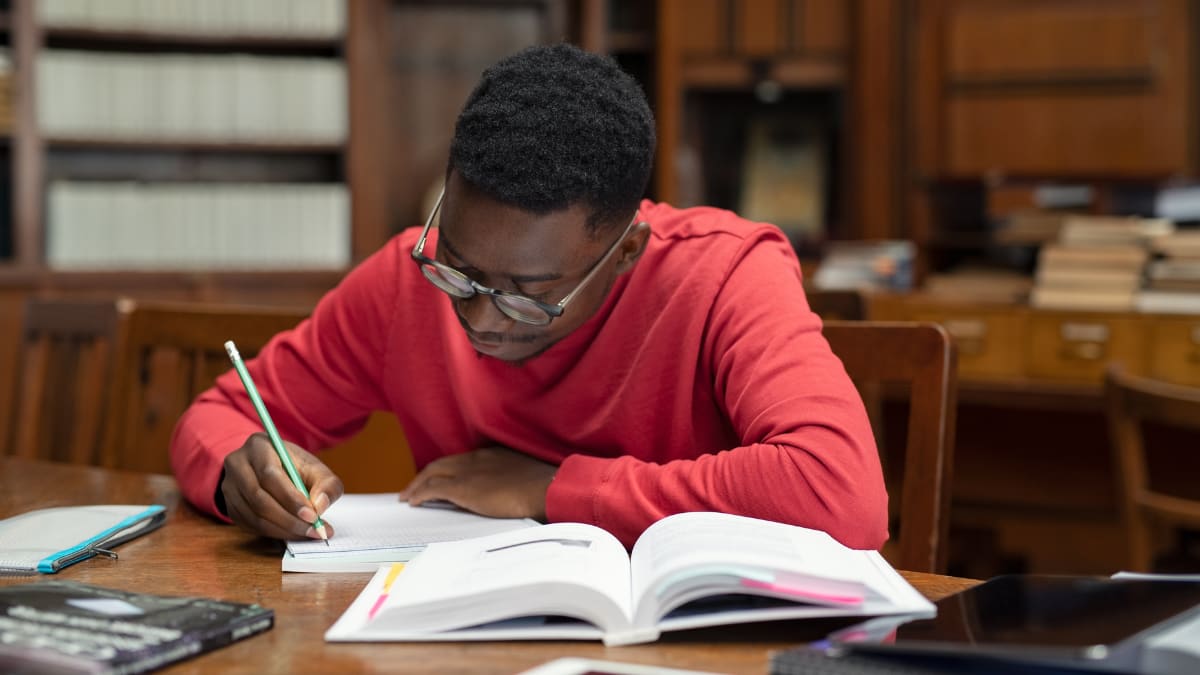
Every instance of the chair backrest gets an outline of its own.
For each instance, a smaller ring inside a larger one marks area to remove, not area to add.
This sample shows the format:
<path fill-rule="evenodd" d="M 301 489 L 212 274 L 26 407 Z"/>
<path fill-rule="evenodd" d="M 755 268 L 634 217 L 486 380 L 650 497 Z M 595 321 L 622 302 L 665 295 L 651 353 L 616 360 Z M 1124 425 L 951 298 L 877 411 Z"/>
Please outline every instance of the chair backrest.
<path fill-rule="evenodd" d="M 307 316 L 307 310 L 172 303 L 138 303 L 129 315 L 123 348 L 119 360 L 109 412 L 111 423 L 106 434 L 102 461 L 105 466 L 134 470 L 167 473 L 170 469 L 168 450 L 171 434 L 180 415 L 197 395 L 212 385 L 215 378 L 232 367 L 222 344 L 227 340 L 234 339 L 245 358 L 251 358 L 277 333 L 295 326 Z"/>
<path fill-rule="evenodd" d="M 181 303 L 139 303 L 130 313 L 109 410 L 112 422 L 104 441 L 103 464 L 110 467 L 165 473 L 170 470 L 168 445 L 176 422 L 195 397 L 213 384 L 214 379 L 231 368 L 223 343 L 232 338 L 245 359 L 255 356 L 276 333 L 295 327 L 309 314 L 309 310 Z M 379 411 L 370 416 L 364 428 L 348 441 L 321 451 L 321 458 L 343 481 L 348 492 L 384 492 L 402 489 L 415 473 L 412 457 L 401 427 L 392 413 Z"/>
<path fill-rule="evenodd" d="M 124 299 L 93 300 L 82 299 L 31 298 L 26 304 L 21 336 L 18 382 L 10 437 L 5 439 L 8 455 L 84 464 L 99 464 L 106 421 L 104 406 L 114 373 L 112 364 L 120 345 L 131 303 Z"/>
<path fill-rule="evenodd" d="M 889 464 L 888 481 L 893 504 L 899 482 L 898 531 L 893 532 L 894 544 L 887 549 L 893 565 L 904 570 L 939 573 L 945 570 L 953 460 L 957 382 L 956 357 L 951 338 L 941 326 L 931 323 L 856 321 L 826 321 L 823 332 L 833 351 L 841 360 L 856 385 L 873 384 L 887 385 L 890 392 L 894 383 L 906 385 L 909 399 L 907 438 L 901 463 Z"/>
<path fill-rule="evenodd" d="M 1172 494 L 1153 484 L 1147 458 L 1145 439 L 1146 422 L 1178 429 L 1200 431 L 1200 389 L 1172 384 L 1125 373 L 1119 364 L 1111 364 L 1106 372 L 1105 391 L 1119 511 L 1126 533 L 1129 558 L 1127 564 L 1132 571 L 1151 571 L 1155 549 L 1150 524 L 1155 521 L 1200 527 L 1200 500 Z M 1188 443 L 1194 449 L 1198 444 Z"/>

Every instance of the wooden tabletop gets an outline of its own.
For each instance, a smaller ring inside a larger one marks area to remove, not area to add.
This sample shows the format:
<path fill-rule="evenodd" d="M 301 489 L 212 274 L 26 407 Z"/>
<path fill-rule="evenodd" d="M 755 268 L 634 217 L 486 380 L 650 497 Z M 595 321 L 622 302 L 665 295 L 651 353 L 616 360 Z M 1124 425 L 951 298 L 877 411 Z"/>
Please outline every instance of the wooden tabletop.
<path fill-rule="evenodd" d="M 765 673 L 769 652 L 818 638 L 836 625 L 800 621 L 709 629 L 670 634 L 654 644 L 614 647 L 588 642 L 432 643 L 424 644 L 326 644 L 322 635 L 366 584 L 368 574 L 285 574 L 280 571 L 281 545 L 217 523 L 185 504 L 172 477 L 0 458 L 0 518 L 39 508 L 83 504 L 164 504 L 169 512 L 165 527 L 119 547 L 119 561 L 96 557 L 63 570 L 57 578 L 149 593 L 203 596 L 258 604 L 275 610 L 276 627 L 265 633 L 176 665 L 166 672 L 281 673 L 385 672 L 428 673 L 515 673 L 561 656 L 589 657 L 729 673 Z M 975 581 L 920 573 L 903 573 L 914 586 L 932 600 L 974 585 Z M 0 577 L 0 586 L 28 582 L 36 577 Z"/>

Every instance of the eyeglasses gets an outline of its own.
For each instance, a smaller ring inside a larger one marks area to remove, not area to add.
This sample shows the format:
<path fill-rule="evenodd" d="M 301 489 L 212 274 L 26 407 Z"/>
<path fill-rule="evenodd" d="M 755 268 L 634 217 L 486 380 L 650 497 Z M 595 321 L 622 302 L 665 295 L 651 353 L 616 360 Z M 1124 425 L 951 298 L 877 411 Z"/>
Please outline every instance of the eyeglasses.
<path fill-rule="evenodd" d="M 637 211 L 623 232 L 596 263 L 595 262 L 577 286 L 556 304 L 548 304 L 520 294 L 491 288 L 480 284 L 458 270 L 425 256 L 423 252 L 428 234 L 444 198 L 444 187 L 425 223 L 424 229 L 411 255 L 427 279 L 437 288 L 455 298 L 468 299 L 478 294 L 490 296 L 493 303 L 505 316 L 522 323 L 538 326 L 548 325 L 553 319 L 562 315 L 569 302 L 587 285 L 616 250 L 637 221 Z"/>

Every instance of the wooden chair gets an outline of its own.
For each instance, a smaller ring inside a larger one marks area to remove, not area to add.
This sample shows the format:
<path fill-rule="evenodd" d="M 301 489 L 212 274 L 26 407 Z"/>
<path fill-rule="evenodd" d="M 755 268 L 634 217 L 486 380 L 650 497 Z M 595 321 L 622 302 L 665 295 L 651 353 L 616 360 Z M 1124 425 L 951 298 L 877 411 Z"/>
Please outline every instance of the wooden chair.
<path fill-rule="evenodd" d="M 107 300 L 34 298 L 26 303 L 19 350 L 21 355 L 11 431 L 6 454 L 22 457 L 86 464 L 98 464 L 106 422 L 104 404 L 114 371 L 111 365 L 120 345 L 131 303 L 124 299 Z"/>
<path fill-rule="evenodd" d="M 1195 494 L 1180 495 L 1152 480 L 1146 445 L 1146 423 L 1193 432 L 1183 451 L 1195 450 L 1200 440 L 1200 389 L 1167 383 L 1126 373 L 1120 365 L 1112 364 L 1106 371 L 1105 392 L 1119 512 L 1126 533 L 1129 570 L 1150 572 L 1153 568 L 1155 548 L 1153 533 L 1156 525 L 1200 527 L 1200 501 Z M 1189 477 L 1182 480 L 1189 484 L 1195 482 Z"/>
<path fill-rule="evenodd" d="M 222 344 L 232 338 L 246 360 L 256 354 L 274 335 L 297 325 L 309 314 L 306 310 L 180 303 L 139 303 L 130 315 L 110 415 L 114 421 L 105 440 L 105 466 L 164 473 L 170 470 L 168 447 L 175 424 L 190 402 L 232 366 Z M 364 430 L 348 443 L 322 452 L 321 457 L 342 479 L 349 491 L 398 491 L 413 474 L 411 457 L 399 425 L 391 414 L 379 413 L 373 416 Z"/>
<path fill-rule="evenodd" d="M 174 426 L 181 413 L 199 393 L 211 386 L 216 377 L 231 367 L 222 343 L 233 337 L 246 358 L 251 357 L 277 333 L 295 326 L 307 315 L 305 311 L 255 308 L 238 308 L 182 303 L 139 303 L 131 313 L 112 395 L 111 423 L 105 443 L 103 461 L 105 466 L 150 472 L 169 473 L 170 467 L 167 450 Z"/>
<path fill-rule="evenodd" d="M 833 351 L 842 361 L 848 373 L 858 386 L 870 383 L 887 387 L 889 393 L 901 385 L 908 392 L 909 406 L 907 436 L 902 461 L 886 463 L 891 505 L 897 506 L 896 493 L 900 496 L 895 513 L 899 528 L 893 528 L 893 541 L 884 549 L 892 564 L 901 569 L 924 572 L 945 573 L 954 444 L 957 374 L 955 352 L 949 334 L 938 324 L 864 321 L 827 321 L 823 332 Z M 890 452 L 879 438 L 881 453 Z"/>

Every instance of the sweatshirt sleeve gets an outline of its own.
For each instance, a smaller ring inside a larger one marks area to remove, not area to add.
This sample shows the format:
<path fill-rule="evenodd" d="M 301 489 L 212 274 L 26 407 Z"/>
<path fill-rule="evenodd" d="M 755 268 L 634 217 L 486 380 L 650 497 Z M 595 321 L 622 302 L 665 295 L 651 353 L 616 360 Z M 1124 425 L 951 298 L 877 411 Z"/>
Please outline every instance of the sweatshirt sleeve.
<path fill-rule="evenodd" d="M 720 452 L 658 464 L 633 457 L 604 458 L 573 455 L 564 460 L 547 496 L 548 516 L 553 520 L 580 520 L 606 527 L 629 546 L 653 521 L 676 512 L 720 511 L 799 525 L 825 531 L 848 547 L 877 550 L 887 538 L 887 496 L 874 437 L 860 396 L 821 333 L 821 320 L 807 307 L 797 260 L 783 235 L 773 228 L 749 239 L 734 258 L 712 307 L 701 357 L 713 377 L 716 394 L 741 445 Z"/>
<path fill-rule="evenodd" d="M 283 439 L 315 452 L 347 439 L 364 426 L 371 411 L 385 407 L 379 376 L 386 353 L 386 342 L 396 299 L 396 276 L 402 248 L 394 240 L 354 270 L 319 302 L 312 316 L 293 329 L 277 335 L 246 365 Z M 249 435 L 263 429 L 236 372 L 231 369 L 217 379 L 214 386 L 199 395 L 178 421 L 170 444 L 171 466 L 185 498 L 200 510 L 223 519 L 214 501 L 225 456 L 242 446 Z"/>

